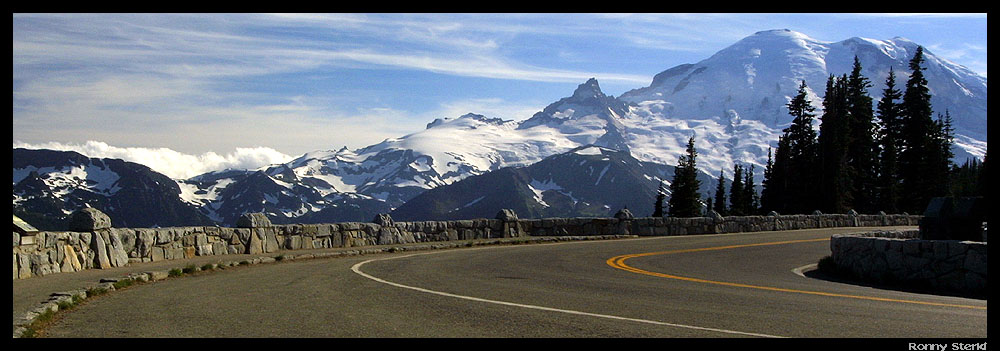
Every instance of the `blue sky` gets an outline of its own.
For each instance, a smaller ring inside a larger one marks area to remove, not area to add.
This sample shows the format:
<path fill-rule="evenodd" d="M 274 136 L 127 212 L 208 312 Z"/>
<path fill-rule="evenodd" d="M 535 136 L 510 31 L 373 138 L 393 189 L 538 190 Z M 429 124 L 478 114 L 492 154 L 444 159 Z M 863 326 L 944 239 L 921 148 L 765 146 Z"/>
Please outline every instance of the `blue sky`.
<path fill-rule="evenodd" d="M 606 94 L 617 96 L 631 89 L 647 86 L 655 74 L 679 64 L 697 62 L 755 32 L 786 27 L 822 41 L 838 41 L 857 36 L 874 39 L 909 38 L 935 54 L 987 75 L 987 14 L 649 14 L 308 14 L 13 14 L 13 132 L 15 146 L 45 145 L 66 148 L 91 142 L 90 148 L 175 153 L 203 158 L 211 153 L 231 158 L 260 149 L 279 159 L 321 149 L 357 148 L 417 131 L 435 118 L 454 117 L 470 112 L 519 121 L 568 94 L 579 84 L 595 76 Z"/>

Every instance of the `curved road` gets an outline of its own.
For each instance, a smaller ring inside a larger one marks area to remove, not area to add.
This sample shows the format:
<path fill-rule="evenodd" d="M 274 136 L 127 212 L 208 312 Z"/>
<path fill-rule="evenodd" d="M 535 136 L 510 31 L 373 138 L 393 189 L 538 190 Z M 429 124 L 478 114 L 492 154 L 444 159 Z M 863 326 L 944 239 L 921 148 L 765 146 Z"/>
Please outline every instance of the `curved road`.
<path fill-rule="evenodd" d="M 985 338 L 987 334 L 987 301 L 877 289 L 804 277 L 792 271 L 829 255 L 829 240 L 831 234 L 865 231 L 866 227 L 827 229 L 574 242 L 551 244 L 501 246 L 296 261 L 236 268 L 139 285 L 88 301 L 85 305 L 66 313 L 45 332 L 48 337 L 695 337 L 700 338 L 779 337 L 886 338 L 909 337 Z"/>

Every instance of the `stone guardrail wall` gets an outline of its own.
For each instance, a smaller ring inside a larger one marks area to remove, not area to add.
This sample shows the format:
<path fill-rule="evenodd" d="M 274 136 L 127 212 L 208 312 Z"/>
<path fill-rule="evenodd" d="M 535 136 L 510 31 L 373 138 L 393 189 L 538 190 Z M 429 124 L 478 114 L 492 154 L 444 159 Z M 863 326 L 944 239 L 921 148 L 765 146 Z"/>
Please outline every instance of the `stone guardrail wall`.
<path fill-rule="evenodd" d="M 932 289 L 967 295 L 985 296 L 987 284 L 987 242 L 947 240 L 919 240 L 919 230 L 912 231 L 878 232 L 850 235 L 834 235 L 831 239 L 831 258 L 839 271 L 848 273 L 855 278 L 870 282 Z"/>
<path fill-rule="evenodd" d="M 235 254 L 258 254 L 286 250 L 321 248 L 340 248 L 442 241 L 535 236 L 560 236 L 627 235 L 650 236 L 684 235 L 839 227 L 917 225 L 920 217 L 912 215 L 870 215 L 844 214 L 746 216 L 740 217 L 658 218 L 633 218 L 627 211 L 612 218 L 576 218 L 518 219 L 512 211 L 504 210 L 494 219 L 439 221 L 393 222 L 389 215 L 378 215 L 372 223 L 349 222 L 345 223 L 273 225 L 261 214 L 247 214 L 237 223 L 237 227 L 112 228 L 104 213 L 88 209 L 89 213 L 85 221 L 89 229 L 69 232 L 38 232 L 13 235 L 13 279 L 22 279 L 54 273 L 117 267 L 131 263 L 179 259 L 200 256 Z"/>

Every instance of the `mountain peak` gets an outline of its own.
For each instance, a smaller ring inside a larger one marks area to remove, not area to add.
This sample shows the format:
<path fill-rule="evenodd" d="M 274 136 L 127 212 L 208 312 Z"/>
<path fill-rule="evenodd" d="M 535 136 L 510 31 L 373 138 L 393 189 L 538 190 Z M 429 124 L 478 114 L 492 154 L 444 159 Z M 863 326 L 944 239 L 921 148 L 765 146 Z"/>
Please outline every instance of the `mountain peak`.
<path fill-rule="evenodd" d="M 769 30 L 765 30 L 756 32 L 755 35 L 758 35 L 783 34 L 791 33 L 794 32 L 788 29 L 773 29 Z"/>
<path fill-rule="evenodd" d="M 480 114 L 472 113 L 467 113 L 463 115 L 456 118 L 437 118 L 432 122 L 427 124 L 425 129 L 429 129 L 448 123 L 465 120 L 472 120 L 488 124 L 501 125 L 509 121 L 506 121 L 501 118 L 490 118 Z"/>
<path fill-rule="evenodd" d="M 573 97 L 579 99 L 594 97 L 601 97 L 605 96 L 601 90 L 598 81 L 594 78 L 590 78 L 584 83 L 579 85 L 573 94 Z"/>
<path fill-rule="evenodd" d="M 795 31 L 787 29 L 773 29 L 769 30 L 759 31 L 755 33 L 750 37 L 778 37 L 801 38 L 809 38 L 808 36 L 802 33 Z"/>

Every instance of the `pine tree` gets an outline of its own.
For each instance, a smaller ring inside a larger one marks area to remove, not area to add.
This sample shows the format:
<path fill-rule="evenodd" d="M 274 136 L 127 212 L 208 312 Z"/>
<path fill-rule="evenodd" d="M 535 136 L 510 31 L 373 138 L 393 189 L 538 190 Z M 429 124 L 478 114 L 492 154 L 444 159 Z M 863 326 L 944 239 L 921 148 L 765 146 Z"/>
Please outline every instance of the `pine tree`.
<path fill-rule="evenodd" d="M 705 201 L 706 205 L 706 209 L 705 216 L 707 216 L 712 212 L 710 211 L 714 211 L 713 197 L 711 193 L 707 194 L 706 195 Z"/>
<path fill-rule="evenodd" d="M 895 88 L 894 70 L 890 67 L 889 74 L 886 80 L 886 87 L 883 91 L 883 95 L 877 106 L 878 126 L 878 137 L 877 142 L 880 150 L 878 166 L 878 181 L 877 208 L 888 213 L 899 213 L 900 184 L 899 174 L 899 153 L 902 148 L 901 113 L 901 106 L 897 102 L 902 96 L 902 92 Z"/>
<path fill-rule="evenodd" d="M 850 185 L 851 198 L 850 207 L 862 213 L 875 213 L 877 193 L 877 167 L 878 151 L 874 136 L 873 100 L 868 94 L 868 89 L 871 85 L 867 78 L 861 74 L 861 65 L 859 59 L 855 56 L 853 69 L 851 75 L 847 78 L 846 87 L 848 110 L 849 143 L 847 149 L 848 176 L 851 180 Z"/>
<path fill-rule="evenodd" d="M 651 217 L 662 217 L 664 214 L 663 209 L 664 201 L 666 197 L 666 190 L 663 186 L 662 180 L 659 185 L 657 193 L 656 200 L 654 204 L 654 211 Z"/>
<path fill-rule="evenodd" d="M 821 122 L 817 146 L 818 150 L 820 171 L 817 180 L 819 184 L 817 191 L 819 196 L 818 209 L 827 213 L 845 213 L 853 199 L 849 174 L 848 151 L 850 140 L 850 128 L 847 79 L 846 75 L 841 78 L 836 78 L 831 74 L 827 81 L 826 90 L 823 102 L 824 112 L 820 118 Z"/>
<path fill-rule="evenodd" d="M 668 212 L 670 217 L 694 217 L 699 216 L 701 212 L 701 208 L 699 192 L 700 186 L 700 181 L 697 177 L 697 173 L 696 160 L 697 152 L 694 146 L 694 137 L 691 137 L 688 143 L 686 153 L 679 158 L 677 167 L 676 167 L 673 181 L 670 185 L 671 196 L 668 203 Z"/>
<path fill-rule="evenodd" d="M 776 177 L 773 156 L 771 147 L 768 150 L 768 160 L 764 172 L 764 178 L 762 182 L 762 190 L 760 196 L 761 213 L 762 212 L 778 211 L 776 196 L 777 197 L 779 189 L 779 185 L 777 180 L 775 180 Z M 781 138 L 779 138 L 779 145 L 781 142 Z"/>
<path fill-rule="evenodd" d="M 758 212 L 760 207 L 759 198 L 756 192 L 754 181 L 754 170 L 755 166 L 751 164 L 749 169 L 745 172 L 743 186 L 744 190 L 743 205 L 745 215 L 753 215 Z"/>
<path fill-rule="evenodd" d="M 720 170 L 717 187 L 716 187 L 714 199 L 714 208 L 711 209 L 722 215 L 725 216 L 729 214 L 726 207 L 726 196 L 725 179 L 724 174 L 722 170 Z"/>
<path fill-rule="evenodd" d="M 774 152 L 774 159 L 765 175 L 765 180 L 766 186 L 762 194 L 762 212 L 768 212 L 773 211 L 784 214 L 796 213 L 798 211 L 792 207 L 792 200 L 797 195 L 792 193 L 792 172 L 790 166 L 792 162 L 790 155 L 791 151 L 791 147 L 789 142 L 785 135 L 779 136 L 777 147 Z"/>
<path fill-rule="evenodd" d="M 974 158 L 970 158 L 961 166 L 955 166 L 952 171 L 950 196 L 962 197 L 969 196 L 980 196 L 979 191 L 981 186 L 979 183 L 982 178 L 983 168 L 983 163 Z"/>
<path fill-rule="evenodd" d="M 940 190 L 947 189 L 947 177 L 938 172 L 937 161 L 941 156 L 941 145 L 937 140 L 942 134 L 941 125 L 932 119 L 931 97 L 921 65 L 923 61 L 923 49 L 919 46 L 909 64 L 911 72 L 902 100 L 901 128 L 903 145 L 899 159 L 899 174 L 901 182 L 901 210 L 910 213 L 923 213 L 931 198 L 946 195 Z"/>
<path fill-rule="evenodd" d="M 952 176 L 951 171 L 953 167 L 951 160 L 954 156 L 951 150 L 951 146 L 953 142 L 953 134 L 952 119 L 949 112 L 946 110 L 944 115 L 939 115 L 938 119 L 934 122 L 935 127 L 932 131 L 932 152 L 928 155 L 929 167 L 927 171 L 931 178 L 944 180 L 943 181 L 932 184 L 934 193 L 940 196 L 948 195 L 951 186 Z"/>
<path fill-rule="evenodd" d="M 734 168 L 734 177 L 730 189 L 730 206 L 729 211 L 731 215 L 738 216 L 745 215 L 745 202 L 744 198 L 745 196 L 743 171 L 741 166 L 735 163 Z"/>
<path fill-rule="evenodd" d="M 779 138 L 779 147 L 776 153 L 775 165 L 776 173 L 780 170 L 784 189 L 780 200 L 785 203 L 781 206 L 789 213 L 805 213 L 810 212 L 816 208 L 817 203 L 812 194 L 816 191 L 817 162 L 817 135 L 813 128 L 814 108 L 807 98 L 807 87 L 805 81 L 802 81 L 798 93 L 787 105 L 790 114 L 793 118 L 792 124 L 783 130 L 783 136 L 786 150 L 782 150 L 782 144 Z"/>

